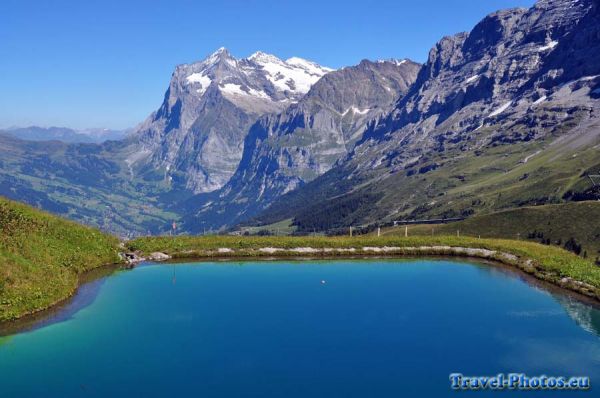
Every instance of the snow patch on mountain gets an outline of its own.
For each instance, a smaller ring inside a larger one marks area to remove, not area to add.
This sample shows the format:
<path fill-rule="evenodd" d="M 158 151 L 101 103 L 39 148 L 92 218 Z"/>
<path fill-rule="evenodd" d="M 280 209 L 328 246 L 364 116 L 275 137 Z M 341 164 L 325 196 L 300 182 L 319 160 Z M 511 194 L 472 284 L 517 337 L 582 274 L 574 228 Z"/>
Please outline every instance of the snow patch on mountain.
<path fill-rule="evenodd" d="M 595 79 L 600 76 L 600 75 L 595 75 L 591 76 L 585 76 L 579 79 L 579 81 L 590 81 Z"/>
<path fill-rule="evenodd" d="M 541 47 L 537 50 L 541 52 L 554 49 L 559 43 L 557 42 L 559 41 L 552 41 L 547 44 Z"/>
<path fill-rule="evenodd" d="M 284 61 L 288 64 L 296 66 L 305 70 L 309 73 L 315 75 L 321 75 L 321 76 L 325 73 L 333 71 L 334 69 L 326 67 L 323 67 L 313 62 L 297 57 L 292 57 Z"/>
<path fill-rule="evenodd" d="M 255 52 L 248 59 L 261 67 L 266 73 L 267 78 L 278 90 L 304 94 L 308 92 L 313 84 L 317 82 L 321 77 L 327 73 L 332 71 L 333 69 L 322 67 L 316 64 L 297 57 L 290 58 L 287 62 L 280 59 L 272 55 L 261 52 Z"/>
<path fill-rule="evenodd" d="M 342 116 L 344 116 L 350 112 L 355 113 L 353 114 L 358 114 L 362 115 L 366 114 L 371 110 L 369 109 L 360 109 L 354 106 L 351 106 L 342 113 Z"/>
<path fill-rule="evenodd" d="M 466 83 L 469 84 L 473 82 L 479 78 L 479 75 L 474 75 L 470 77 L 466 80 Z"/>
<path fill-rule="evenodd" d="M 197 93 L 203 94 L 208 88 L 212 82 L 212 80 L 207 76 L 202 73 L 194 73 L 186 77 L 187 82 L 191 84 L 195 84 L 199 83 L 201 87 L 197 89 Z"/>
<path fill-rule="evenodd" d="M 271 98 L 263 91 L 249 88 L 245 90 L 239 85 L 231 83 L 226 83 L 220 88 L 222 92 L 233 95 L 237 95 L 250 96 L 268 100 Z"/>
<path fill-rule="evenodd" d="M 512 105 L 512 101 L 509 101 L 498 108 L 489 114 L 488 117 L 493 117 L 498 115 L 502 113 L 506 110 Z"/>
<path fill-rule="evenodd" d="M 382 64 L 380 63 L 392 63 L 398 66 L 402 65 L 408 61 L 405 59 L 400 60 L 396 59 L 380 59 L 375 62 Z"/>

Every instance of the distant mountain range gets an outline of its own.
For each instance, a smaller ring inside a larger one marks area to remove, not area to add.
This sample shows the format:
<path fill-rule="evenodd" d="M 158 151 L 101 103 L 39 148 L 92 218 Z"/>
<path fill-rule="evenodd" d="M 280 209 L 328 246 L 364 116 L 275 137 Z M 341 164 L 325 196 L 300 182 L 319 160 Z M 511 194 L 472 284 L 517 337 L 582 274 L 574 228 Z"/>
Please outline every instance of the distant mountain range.
<path fill-rule="evenodd" d="M 260 225 L 284 222 L 301 231 L 327 230 L 399 220 L 462 217 L 521 206 L 598 198 L 598 189 L 587 175 L 600 173 L 600 14 L 597 0 L 539 0 L 532 8 L 504 10 L 488 15 L 470 31 L 443 38 L 432 48 L 424 65 L 404 59 L 361 62 L 335 71 L 300 58 L 281 59 L 261 52 L 236 60 L 226 49 L 220 49 L 202 61 L 176 67 L 161 106 L 123 139 L 96 144 L 35 143 L 0 134 L 0 193 L 123 235 L 165 232 L 177 220 L 182 231 L 194 232 L 232 228 L 241 223 Z"/>
<path fill-rule="evenodd" d="M 19 139 L 33 141 L 49 141 L 54 140 L 69 143 L 99 143 L 110 140 L 122 140 L 127 134 L 129 130 L 115 130 L 98 128 L 94 129 L 88 129 L 76 130 L 64 127 L 48 127 L 30 126 L 28 127 L 13 127 L 5 129 L 0 129 L 0 134 L 7 134 Z"/>

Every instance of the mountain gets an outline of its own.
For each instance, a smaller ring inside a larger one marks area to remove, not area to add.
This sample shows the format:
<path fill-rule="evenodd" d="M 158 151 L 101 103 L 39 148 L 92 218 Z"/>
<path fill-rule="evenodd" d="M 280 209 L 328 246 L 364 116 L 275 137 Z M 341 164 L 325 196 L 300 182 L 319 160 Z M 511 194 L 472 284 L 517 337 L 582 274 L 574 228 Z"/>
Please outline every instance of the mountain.
<path fill-rule="evenodd" d="M 272 55 L 258 52 L 245 59 L 235 59 L 226 49 L 222 48 L 200 62 L 177 66 L 161 107 L 139 126 L 133 135 L 137 138 L 139 148 L 128 161 L 134 171 L 144 175 L 162 174 L 171 180 L 174 184 L 197 193 L 214 191 L 222 187 L 235 172 L 242 155 L 244 140 L 249 128 L 261 115 L 279 111 L 302 98 L 316 81 L 332 70 L 297 57 L 283 61 Z"/>
<path fill-rule="evenodd" d="M 343 162 L 302 188 L 284 195 L 256 219 L 256 224 L 266 224 L 291 218 L 299 230 L 327 229 L 392 220 L 454 217 L 528 205 L 563 202 L 595 189 L 586 175 L 600 173 L 600 121 L 598 117 L 600 90 L 600 19 L 598 2 L 591 0 L 560 1 L 540 0 L 530 9 L 502 10 L 487 16 L 469 32 L 443 38 L 432 49 L 414 84 L 387 115 L 369 127 L 350 154 Z"/>
<path fill-rule="evenodd" d="M 396 220 L 464 217 L 529 206 L 600 198 L 598 186 L 589 176 L 600 174 L 600 18 L 597 0 L 539 0 L 533 7 L 504 10 L 488 15 L 470 31 L 442 38 L 431 50 L 424 66 L 407 60 L 369 61 L 335 71 L 298 58 L 283 60 L 260 52 L 239 60 L 222 48 L 202 61 L 176 67 L 161 107 L 122 140 L 95 143 L 33 142 L 0 133 L 0 194 L 125 236 L 165 233 L 176 220 L 180 231 L 198 232 L 243 222 L 261 225 L 290 220 L 298 231 L 329 230 Z"/>
<path fill-rule="evenodd" d="M 101 128 L 89 128 L 77 130 L 78 133 L 92 138 L 94 143 L 101 143 L 107 141 L 114 141 L 123 139 L 132 132 L 132 129 L 117 130 L 113 129 Z"/>
<path fill-rule="evenodd" d="M 7 134 L 23 140 L 34 141 L 60 141 L 68 143 L 99 143 L 110 140 L 119 140 L 124 138 L 127 134 L 128 130 L 93 129 L 76 130 L 64 127 L 45 127 L 31 126 L 29 127 L 14 127 L 6 129 L 0 131 L 0 134 Z"/>
<path fill-rule="evenodd" d="M 236 168 L 242 153 L 243 143 L 249 125 L 266 112 L 278 111 L 302 98 L 313 83 L 331 70 L 299 58 L 293 58 L 283 61 L 273 56 L 258 52 L 246 59 L 236 60 L 223 48 L 201 62 L 177 66 L 161 107 L 123 139 L 100 143 L 68 143 L 64 137 L 78 133 L 73 130 L 61 129 L 63 142 L 39 142 L 24 140 L 25 134 L 0 134 L 0 195 L 32 205 L 123 236 L 163 233 L 171 228 L 172 222 L 182 218 L 178 203 L 187 199 L 196 191 L 210 191 L 225 183 Z M 33 128 L 43 140 L 48 138 L 47 131 Z M 91 136 L 100 131 L 85 131 L 86 137 Z"/>
<path fill-rule="evenodd" d="M 370 122 L 390 111 L 393 105 L 406 92 L 416 79 L 420 65 L 409 60 L 395 60 L 372 62 L 364 59 L 359 65 L 345 68 L 329 73 L 319 80 L 299 102 L 289 106 L 279 113 L 268 114 L 260 118 L 250 129 L 245 141 L 241 162 L 236 172 L 223 188 L 203 201 L 200 197 L 189 200 L 197 205 L 192 211 L 195 215 L 186 219 L 186 228 L 194 229 L 193 225 L 212 228 L 230 224 L 253 215 L 267 207 L 274 199 L 305 184 L 332 168 L 337 161 L 345 157 L 360 138 Z"/>

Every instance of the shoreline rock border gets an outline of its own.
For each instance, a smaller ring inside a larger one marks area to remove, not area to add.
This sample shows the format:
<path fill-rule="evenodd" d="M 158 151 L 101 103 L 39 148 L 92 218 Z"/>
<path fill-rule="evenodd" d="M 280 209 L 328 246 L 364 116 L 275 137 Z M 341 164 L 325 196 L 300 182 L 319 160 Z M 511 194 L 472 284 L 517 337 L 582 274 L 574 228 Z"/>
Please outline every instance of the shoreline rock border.
<path fill-rule="evenodd" d="M 578 294 L 592 300 L 595 304 L 600 305 L 600 289 L 584 282 L 549 271 L 533 260 L 513 254 L 489 249 L 438 245 L 440 246 L 409 246 L 405 247 L 389 246 L 371 246 L 340 248 L 321 248 L 303 247 L 289 248 L 267 247 L 252 249 L 233 249 L 225 247 L 207 250 L 190 250 L 170 254 L 156 251 L 146 255 L 139 251 L 118 253 L 122 260 L 122 267 L 131 268 L 144 261 L 161 262 L 182 259 L 219 259 L 223 260 L 236 259 L 269 258 L 273 259 L 309 256 L 313 258 L 332 258 L 349 256 L 364 257 L 386 256 L 391 258 L 433 256 L 474 258 L 493 261 L 519 270 L 537 280 L 549 283 L 555 287 L 569 292 Z M 66 302 L 76 294 L 81 283 L 78 283 L 74 290 L 66 297 L 36 311 L 29 312 L 15 319 L 0 322 L 0 326 L 22 321 L 30 317 L 38 316 L 45 311 L 49 311 Z"/>
<path fill-rule="evenodd" d="M 240 249 L 236 250 L 225 247 L 209 250 L 196 251 L 192 250 L 175 253 L 171 255 L 161 252 L 154 252 L 145 257 L 139 252 L 129 253 L 123 255 L 128 259 L 127 263 L 131 266 L 144 261 L 162 262 L 175 259 L 238 258 L 264 257 L 273 255 L 283 257 L 307 255 L 315 255 L 326 258 L 348 255 L 365 256 L 381 255 L 401 257 L 406 256 L 451 256 L 468 257 L 496 261 L 506 265 L 514 267 L 535 278 L 552 284 L 560 288 L 574 292 L 596 300 L 600 305 L 600 289 L 590 284 L 568 277 L 564 277 L 554 272 L 545 269 L 533 260 L 513 254 L 494 250 L 456 246 L 415 246 L 411 247 L 385 246 L 380 247 L 372 246 L 363 247 L 331 248 L 298 247 L 294 248 L 266 247 L 255 249 Z"/>

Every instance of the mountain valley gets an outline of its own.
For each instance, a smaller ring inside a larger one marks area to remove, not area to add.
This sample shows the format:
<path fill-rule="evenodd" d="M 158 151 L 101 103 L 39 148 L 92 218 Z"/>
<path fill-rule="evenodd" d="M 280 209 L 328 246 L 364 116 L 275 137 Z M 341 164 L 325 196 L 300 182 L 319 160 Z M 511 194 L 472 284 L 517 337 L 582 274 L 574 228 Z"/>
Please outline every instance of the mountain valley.
<path fill-rule="evenodd" d="M 539 0 L 532 8 L 502 10 L 484 17 L 471 31 L 445 37 L 433 46 L 424 65 L 405 59 L 368 61 L 336 70 L 296 57 L 285 60 L 260 52 L 238 60 L 222 47 L 202 61 L 176 67 L 160 107 L 123 138 L 99 143 L 45 142 L 18 139 L 14 135 L 0 134 L 0 194 L 123 236 L 172 233 L 197 232 L 234 230 L 238 225 L 257 226 L 288 222 L 297 233 L 342 231 L 349 226 L 364 226 L 406 220 L 458 218 L 527 206 L 600 199 L 598 187 L 590 175 L 600 174 L 600 34 L 598 2 L 590 0 Z"/>

